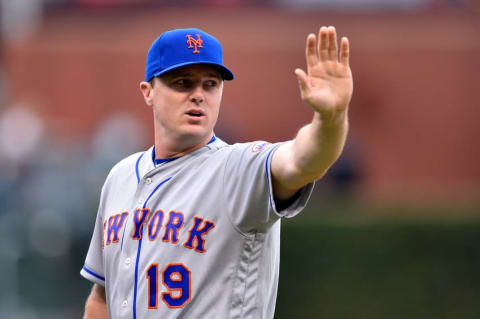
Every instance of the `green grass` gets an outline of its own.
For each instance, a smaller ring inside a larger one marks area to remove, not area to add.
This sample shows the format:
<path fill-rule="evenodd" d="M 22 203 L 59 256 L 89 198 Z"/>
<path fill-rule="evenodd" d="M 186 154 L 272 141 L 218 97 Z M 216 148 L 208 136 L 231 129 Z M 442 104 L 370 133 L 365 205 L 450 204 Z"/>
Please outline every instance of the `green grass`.
<path fill-rule="evenodd" d="M 451 222 L 426 220 L 395 221 L 391 219 L 366 222 L 350 222 L 322 221 L 318 218 L 298 218 L 283 222 L 281 244 L 282 248 L 279 291 L 275 318 L 383 318 L 480 318 L 480 221 Z"/>

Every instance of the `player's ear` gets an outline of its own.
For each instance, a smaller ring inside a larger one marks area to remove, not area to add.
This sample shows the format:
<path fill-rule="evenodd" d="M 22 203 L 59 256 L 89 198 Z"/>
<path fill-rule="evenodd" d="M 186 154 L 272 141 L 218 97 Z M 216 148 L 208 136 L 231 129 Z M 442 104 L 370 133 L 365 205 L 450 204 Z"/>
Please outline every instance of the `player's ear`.
<path fill-rule="evenodd" d="M 148 106 L 152 106 L 153 102 L 152 97 L 153 89 L 150 83 L 145 81 L 141 81 L 143 82 L 140 82 L 140 91 L 141 91 L 145 101 Z"/>

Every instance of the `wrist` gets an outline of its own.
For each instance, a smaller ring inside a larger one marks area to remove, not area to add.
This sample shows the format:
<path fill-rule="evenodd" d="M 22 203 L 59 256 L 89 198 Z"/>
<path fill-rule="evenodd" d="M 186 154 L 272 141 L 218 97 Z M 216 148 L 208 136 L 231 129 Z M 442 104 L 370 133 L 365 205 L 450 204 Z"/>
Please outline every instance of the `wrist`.
<path fill-rule="evenodd" d="M 314 112 L 313 122 L 322 127 L 322 129 L 333 129 L 338 127 L 342 127 L 348 123 L 348 114 L 347 109 L 338 111 L 322 112 L 323 113 L 318 112 Z"/>

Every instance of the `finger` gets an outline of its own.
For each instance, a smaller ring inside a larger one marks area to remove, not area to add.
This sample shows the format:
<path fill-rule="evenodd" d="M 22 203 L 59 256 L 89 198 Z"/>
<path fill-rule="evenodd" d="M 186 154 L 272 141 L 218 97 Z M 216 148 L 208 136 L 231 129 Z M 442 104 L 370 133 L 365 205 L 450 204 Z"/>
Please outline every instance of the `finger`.
<path fill-rule="evenodd" d="M 310 34 L 307 36 L 306 49 L 306 58 L 307 66 L 310 67 L 318 63 L 318 56 L 316 50 L 315 44 L 316 42 L 316 38 L 314 34 Z"/>
<path fill-rule="evenodd" d="M 337 41 L 337 37 L 335 27 L 329 25 L 328 30 L 328 50 L 329 60 L 334 61 L 338 61 L 338 54 Z"/>
<path fill-rule="evenodd" d="M 306 73 L 301 69 L 295 69 L 295 73 L 297 77 L 301 91 L 304 92 L 308 89 L 308 77 Z"/>
<path fill-rule="evenodd" d="M 341 40 L 341 46 L 340 59 L 340 63 L 348 67 L 349 66 L 349 62 L 350 48 L 349 41 L 347 37 L 343 37 Z"/>
<path fill-rule="evenodd" d="M 328 60 L 328 55 L 329 57 L 328 50 L 328 29 L 325 27 L 321 27 L 319 33 L 318 49 L 320 61 L 324 61 Z"/>

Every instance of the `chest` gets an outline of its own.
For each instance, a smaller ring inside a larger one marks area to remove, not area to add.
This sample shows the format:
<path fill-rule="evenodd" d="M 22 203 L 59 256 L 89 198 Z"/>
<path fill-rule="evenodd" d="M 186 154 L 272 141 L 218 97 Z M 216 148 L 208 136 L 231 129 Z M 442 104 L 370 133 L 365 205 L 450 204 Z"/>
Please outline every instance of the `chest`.
<path fill-rule="evenodd" d="M 134 180 L 114 185 L 105 201 L 104 210 L 104 228 L 103 239 L 106 256 L 114 255 L 122 251 L 126 252 L 130 249 L 137 249 L 138 241 L 148 239 L 148 246 L 171 250 L 190 250 L 197 253 L 207 253 L 210 237 L 218 237 L 224 235 L 222 229 L 229 228 L 230 224 L 225 210 L 223 189 L 222 185 L 223 175 L 211 170 L 197 173 L 194 169 L 174 172 L 168 171 L 151 172 L 139 180 Z"/>

